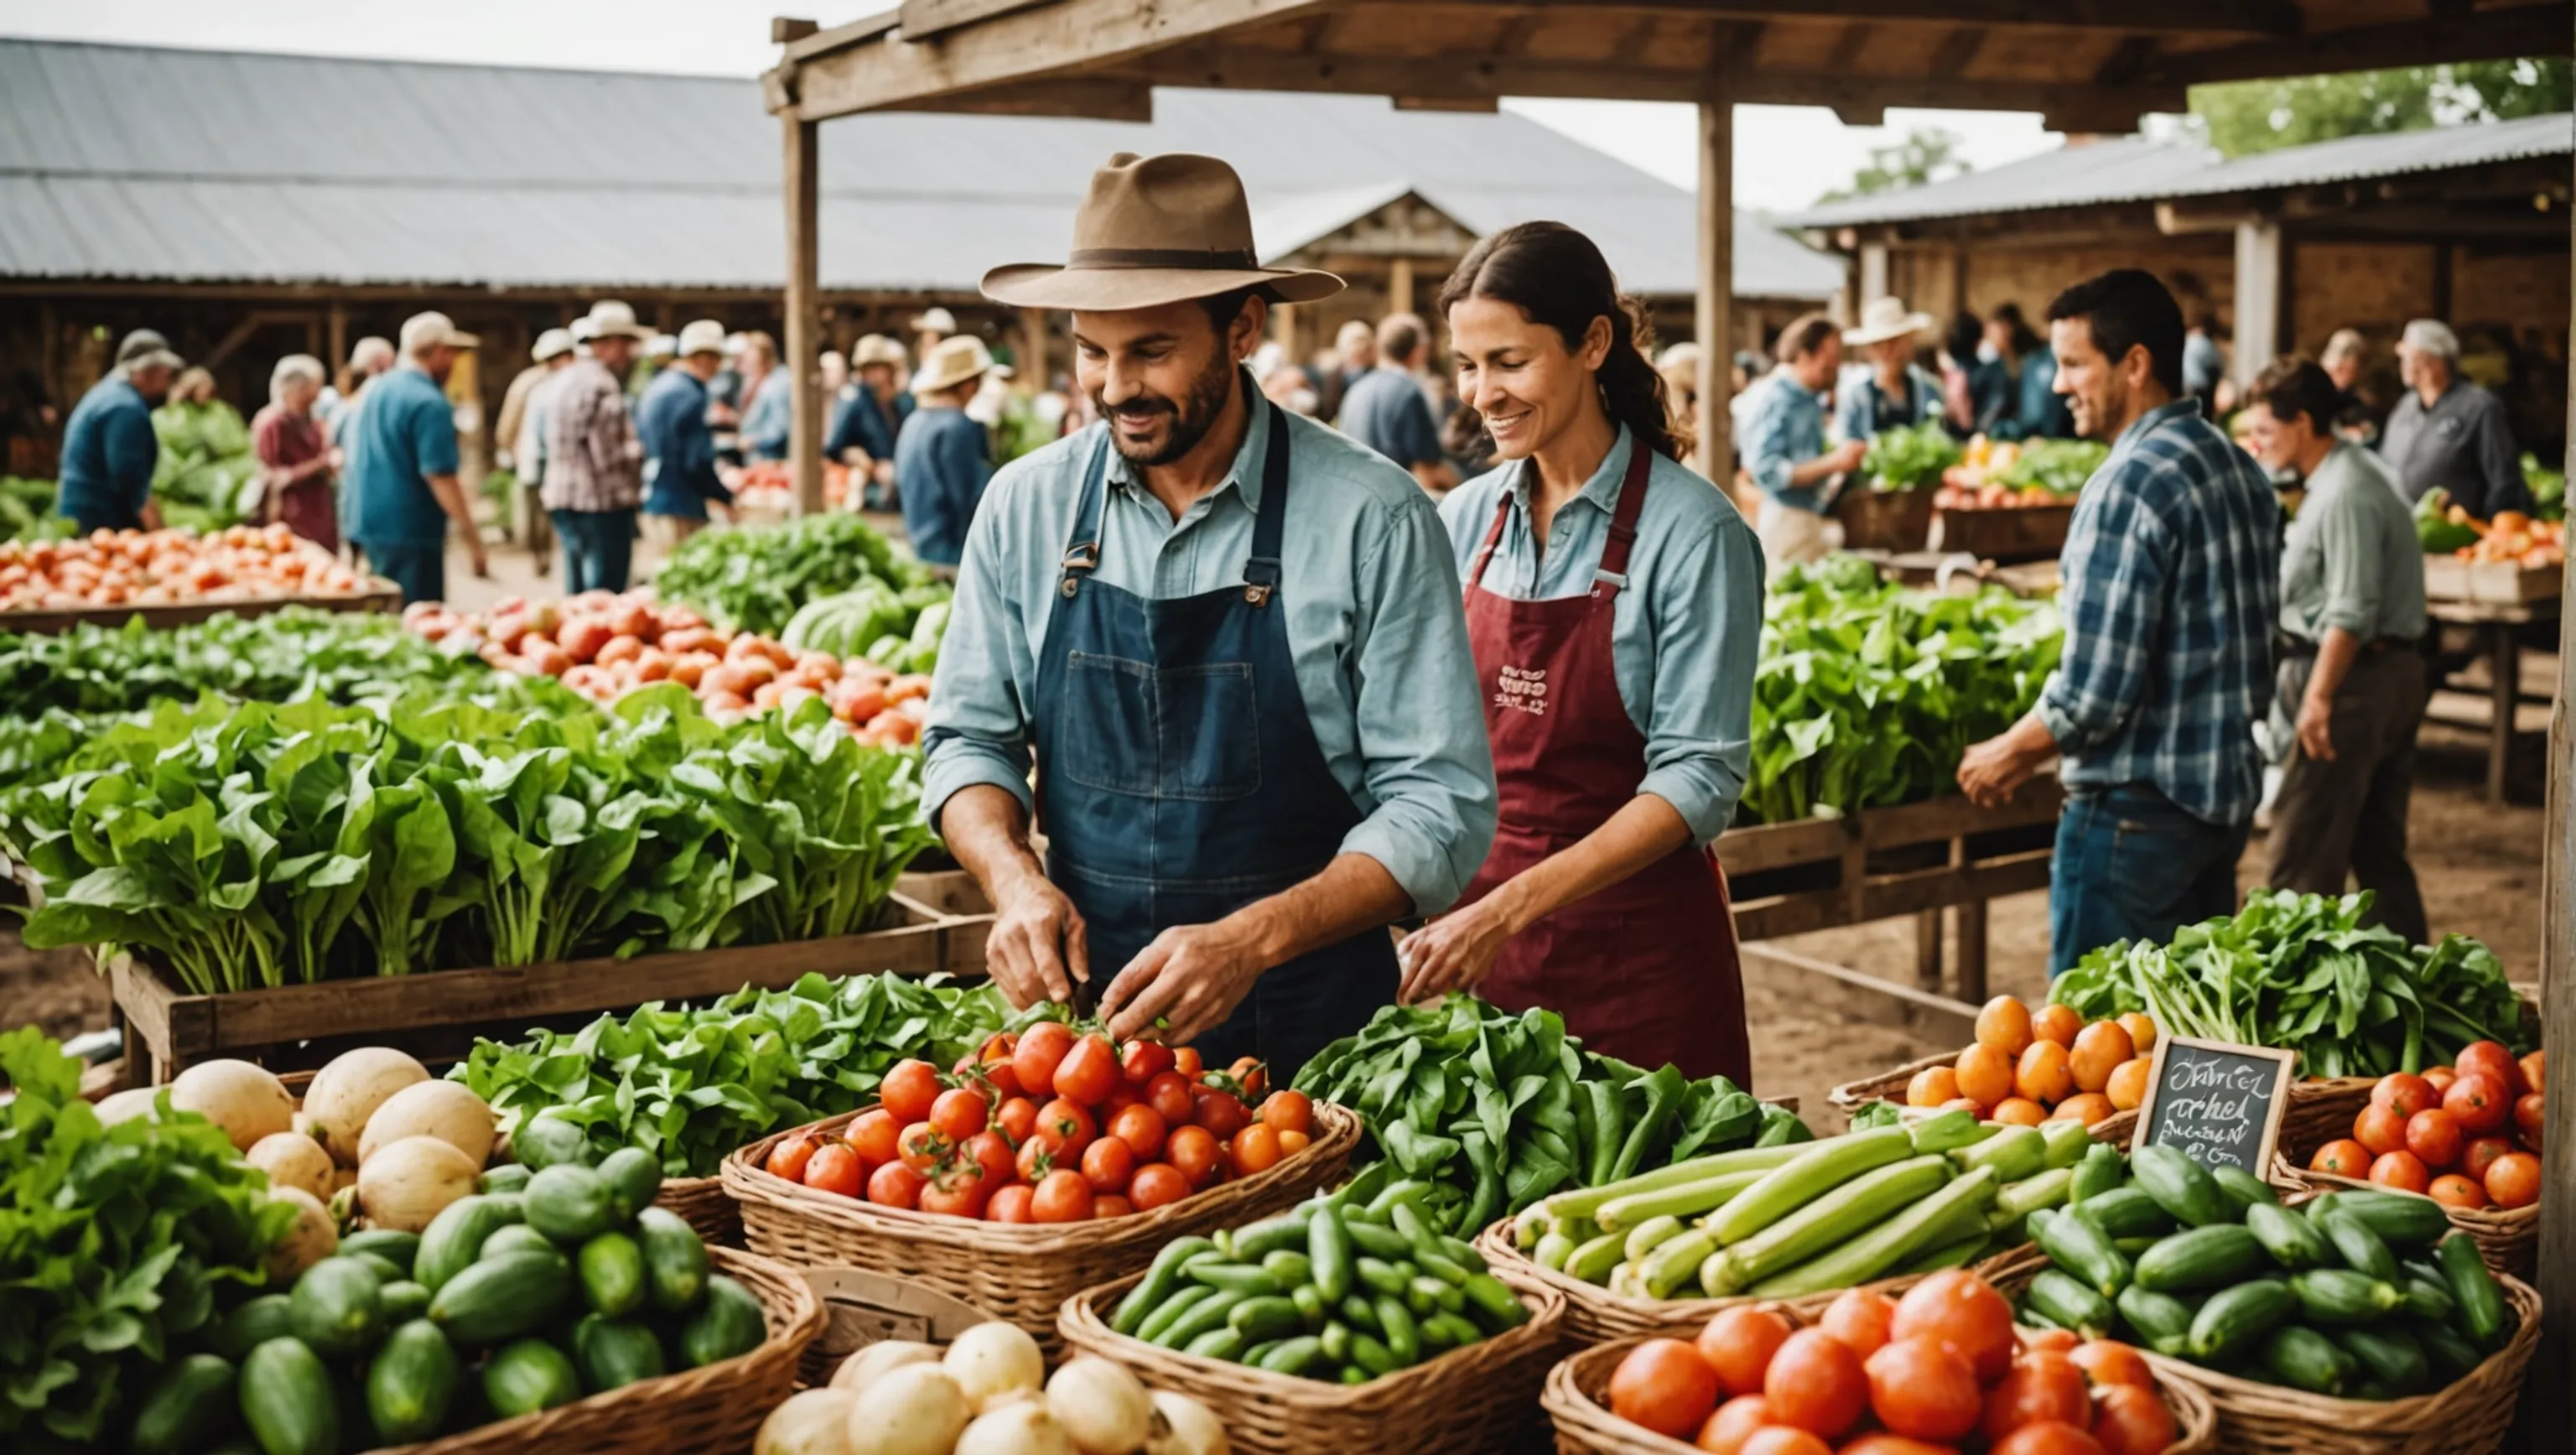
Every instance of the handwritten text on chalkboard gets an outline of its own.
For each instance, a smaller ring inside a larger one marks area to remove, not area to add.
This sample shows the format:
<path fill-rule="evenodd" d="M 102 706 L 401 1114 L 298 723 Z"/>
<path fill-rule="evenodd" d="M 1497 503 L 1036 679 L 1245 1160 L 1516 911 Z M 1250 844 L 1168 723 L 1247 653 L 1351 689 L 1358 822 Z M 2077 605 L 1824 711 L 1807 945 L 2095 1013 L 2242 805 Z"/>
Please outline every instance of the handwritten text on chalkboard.
<path fill-rule="evenodd" d="M 2208 1167 L 2234 1166 L 2260 1178 L 2269 1165 L 2286 1105 L 2294 1052 L 2181 1037 L 2165 1037 L 2158 1042 L 2147 1097 L 2140 1110 L 2143 1141 L 2176 1147 Z"/>

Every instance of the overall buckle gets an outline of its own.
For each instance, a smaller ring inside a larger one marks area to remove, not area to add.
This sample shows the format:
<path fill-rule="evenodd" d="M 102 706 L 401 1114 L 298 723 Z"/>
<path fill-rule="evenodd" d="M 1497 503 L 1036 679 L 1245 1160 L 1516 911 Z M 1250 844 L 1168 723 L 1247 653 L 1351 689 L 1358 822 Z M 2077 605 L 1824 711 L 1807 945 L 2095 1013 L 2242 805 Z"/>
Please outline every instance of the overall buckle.
<path fill-rule="evenodd" d="M 1244 596 L 1247 603 L 1257 607 L 1266 606 L 1281 578 L 1280 562 L 1274 558 L 1254 558 L 1246 562 Z"/>
<path fill-rule="evenodd" d="M 1098 543 L 1094 541 L 1079 544 L 1069 548 L 1059 565 L 1062 571 L 1061 594 L 1069 600 L 1077 595 L 1081 576 L 1095 569 L 1099 561 Z"/>

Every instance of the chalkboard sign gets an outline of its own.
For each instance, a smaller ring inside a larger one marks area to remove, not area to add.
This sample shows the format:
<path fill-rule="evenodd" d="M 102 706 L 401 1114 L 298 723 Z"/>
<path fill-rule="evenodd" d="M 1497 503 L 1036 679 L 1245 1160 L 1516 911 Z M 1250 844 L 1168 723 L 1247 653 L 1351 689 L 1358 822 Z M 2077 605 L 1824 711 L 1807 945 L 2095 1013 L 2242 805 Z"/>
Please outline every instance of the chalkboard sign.
<path fill-rule="evenodd" d="M 2148 1091 L 2140 1109 L 2141 1142 L 2177 1147 L 2208 1167 L 2232 1166 L 2262 1178 L 2273 1156 L 2297 1056 L 2291 1051 L 2174 1036 L 2160 1037 L 2153 1056 Z"/>

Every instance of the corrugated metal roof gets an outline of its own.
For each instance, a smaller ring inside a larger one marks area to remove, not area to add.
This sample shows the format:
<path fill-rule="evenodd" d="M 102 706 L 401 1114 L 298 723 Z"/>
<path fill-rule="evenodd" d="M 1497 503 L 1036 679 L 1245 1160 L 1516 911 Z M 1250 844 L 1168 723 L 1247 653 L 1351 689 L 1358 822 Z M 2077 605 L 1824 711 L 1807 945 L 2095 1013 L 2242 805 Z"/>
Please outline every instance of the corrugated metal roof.
<path fill-rule="evenodd" d="M 2576 115 L 2561 114 L 2344 138 L 2224 160 L 2214 150 L 2189 143 L 2128 137 L 2067 146 L 2010 164 L 1946 181 L 1828 204 L 1781 220 L 1788 226 L 1822 228 L 2124 202 L 2237 194 L 2450 169 L 2576 152 Z"/>
<path fill-rule="evenodd" d="M 778 130 L 752 81 L 0 40 L 0 276 L 566 287 L 780 287 L 784 279 Z M 1159 90 L 1152 124 L 931 114 L 876 114 L 837 121 L 822 131 L 822 278 L 829 289 L 969 291 L 989 265 L 1059 255 L 1090 171 L 1112 151 L 1200 150 L 1236 164 L 1260 214 L 1309 242 L 1411 190 L 1480 232 L 1526 218 L 1552 217 L 1592 232 L 1632 291 L 1685 294 L 1693 289 L 1695 208 L 1690 194 L 1518 115 L 1396 111 L 1382 97 Z M 1821 298 L 1840 290 L 1843 267 L 1748 214 L 1738 214 L 1734 272 L 1739 295 Z"/>

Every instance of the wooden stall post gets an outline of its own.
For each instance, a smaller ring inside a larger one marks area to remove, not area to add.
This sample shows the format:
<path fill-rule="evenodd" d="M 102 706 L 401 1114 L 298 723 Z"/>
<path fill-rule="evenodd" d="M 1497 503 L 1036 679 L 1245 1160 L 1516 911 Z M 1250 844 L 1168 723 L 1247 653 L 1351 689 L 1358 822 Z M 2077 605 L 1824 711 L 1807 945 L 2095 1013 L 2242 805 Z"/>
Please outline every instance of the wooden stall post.
<path fill-rule="evenodd" d="M 822 457 L 823 419 L 816 340 L 819 334 L 819 257 L 818 124 L 791 110 L 782 116 L 788 261 L 785 307 L 785 362 L 791 382 L 792 418 L 789 462 L 796 489 L 796 510 L 799 515 L 819 514 L 824 508 Z"/>
<path fill-rule="evenodd" d="M 2240 385 L 2250 385 L 2277 354 L 2283 309 L 2283 253 L 2281 225 L 2275 218 L 2256 216 L 2239 221 L 2235 228 L 2234 350 L 2232 375 Z"/>
<path fill-rule="evenodd" d="M 1698 253 L 1695 336 L 1700 345 L 1697 396 L 1700 400 L 1696 448 L 1699 473 L 1725 490 L 1732 474 L 1729 352 L 1725 343 L 1732 335 L 1732 87 L 1722 71 L 1728 59 L 1723 44 L 1699 105 Z"/>
<path fill-rule="evenodd" d="M 1017 374 L 1033 393 L 1042 392 L 1050 388 L 1051 368 L 1049 353 L 1049 317 L 1045 309 L 1025 308 L 1020 311 L 1023 357 Z"/>

